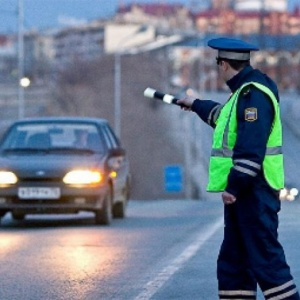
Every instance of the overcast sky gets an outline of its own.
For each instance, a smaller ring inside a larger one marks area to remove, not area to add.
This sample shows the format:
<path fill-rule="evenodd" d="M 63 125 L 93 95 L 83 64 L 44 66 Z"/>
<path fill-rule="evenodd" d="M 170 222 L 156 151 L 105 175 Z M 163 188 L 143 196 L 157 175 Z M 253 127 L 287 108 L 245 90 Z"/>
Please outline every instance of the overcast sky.
<path fill-rule="evenodd" d="M 128 3 L 136 2 L 139 3 L 152 2 L 161 3 L 164 1 L 170 3 L 189 3 L 189 0 L 158 0 L 154 1 L 148 0 L 69 0 L 22 0 L 24 7 L 24 24 L 26 29 L 37 28 L 42 29 L 53 28 L 59 26 L 66 26 L 83 23 L 94 19 L 113 16 L 119 2 Z M 17 16 L 18 0 L 0 0 L 0 32 L 14 32 L 17 28 Z M 293 7 L 297 2 L 300 6 L 300 0 L 288 0 L 289 8 Z M 205 2 L 204 0 L 199 0 L 199 4 Z"/>

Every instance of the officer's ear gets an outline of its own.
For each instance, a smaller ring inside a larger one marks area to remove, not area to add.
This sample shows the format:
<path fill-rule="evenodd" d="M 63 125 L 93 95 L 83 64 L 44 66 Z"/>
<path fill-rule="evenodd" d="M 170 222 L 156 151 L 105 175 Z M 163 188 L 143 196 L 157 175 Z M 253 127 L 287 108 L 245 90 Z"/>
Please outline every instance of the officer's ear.
<path fill-rule="evenodd" d="M 222 61 L 222 63 L 221 67 L 222 67 L 224 71 L 226 71 L 230 68 L 230 64 L 226 61 Z"/>

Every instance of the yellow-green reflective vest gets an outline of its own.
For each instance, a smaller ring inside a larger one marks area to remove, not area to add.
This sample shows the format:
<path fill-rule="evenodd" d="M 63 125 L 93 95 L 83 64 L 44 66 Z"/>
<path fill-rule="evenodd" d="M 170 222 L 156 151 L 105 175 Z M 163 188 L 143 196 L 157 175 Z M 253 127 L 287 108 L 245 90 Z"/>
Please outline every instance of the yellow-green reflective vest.
<path fill-rule="evenodd" d="M 212 150 L 209 168 L 209 180 L 207 188 L 207 192 L 220 192 L 225 190 L 230 170 L 233 166 L 232 156 L 234 146 L 236 142 L 237 132 L 237 100 L 238 102 L 240 92 L 248 85 L 253 85 L 260 90 L 268 95 L 273 105 L 275 114 L 270 135 L 267 144 L 266 152 L 262 167 L 264 176 L 269 185 L 276 190 L 281 190 L 284 186 L 284 173 L 282 147 L 282 130 L 279 105 L 275 96 L 269 88 L 257 82 L 249 82 L 240 87 L 229 99 L 223 107 L 216 121 L 216 127 L 214 131 Z"/>

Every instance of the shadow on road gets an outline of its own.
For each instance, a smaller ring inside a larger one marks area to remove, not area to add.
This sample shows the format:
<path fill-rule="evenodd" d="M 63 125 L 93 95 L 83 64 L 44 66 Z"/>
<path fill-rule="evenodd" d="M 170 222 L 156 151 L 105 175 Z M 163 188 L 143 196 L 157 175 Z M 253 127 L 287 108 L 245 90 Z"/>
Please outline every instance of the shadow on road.
<path fill-rule="evenodd" d="M 104 228 L 106 226 L 100 226 L 95 224 L 94 217 L 94 213 L 79 213 L 81 214 L 67 215 L 62 214 L 60 215 L 30 215 L 26 216 L 24 220 L 14 220 L 10 214 L 1 219 L 1 225 L 0 230 L 16 228 L 17 229 L 29 229 L 27 228 L 34 229 L 54 228 L 63 227 L 84 227 L 95 226 Z"/>

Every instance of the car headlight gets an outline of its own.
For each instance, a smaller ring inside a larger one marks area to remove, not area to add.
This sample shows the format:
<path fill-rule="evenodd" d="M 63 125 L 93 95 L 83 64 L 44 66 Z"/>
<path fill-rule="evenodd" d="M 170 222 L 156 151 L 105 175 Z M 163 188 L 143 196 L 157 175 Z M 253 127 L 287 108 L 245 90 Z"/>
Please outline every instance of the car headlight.
<path fill-rule="evenodd" d="M 90 184 L 98 184 L 102 181 L 103 177 L 103 176 L 100 171 L 82 170 L 74 170 L 69 172 L 64 176 L 63 181 L 64 183 L 69 184 L 87 185 Z"/>
<path fill-rule="evenodd" d="M 17 183 L 18 179 L 16 175 L 13 172 L 9 171 L 0 171 L 0 185 L 11 185 Z"/>

